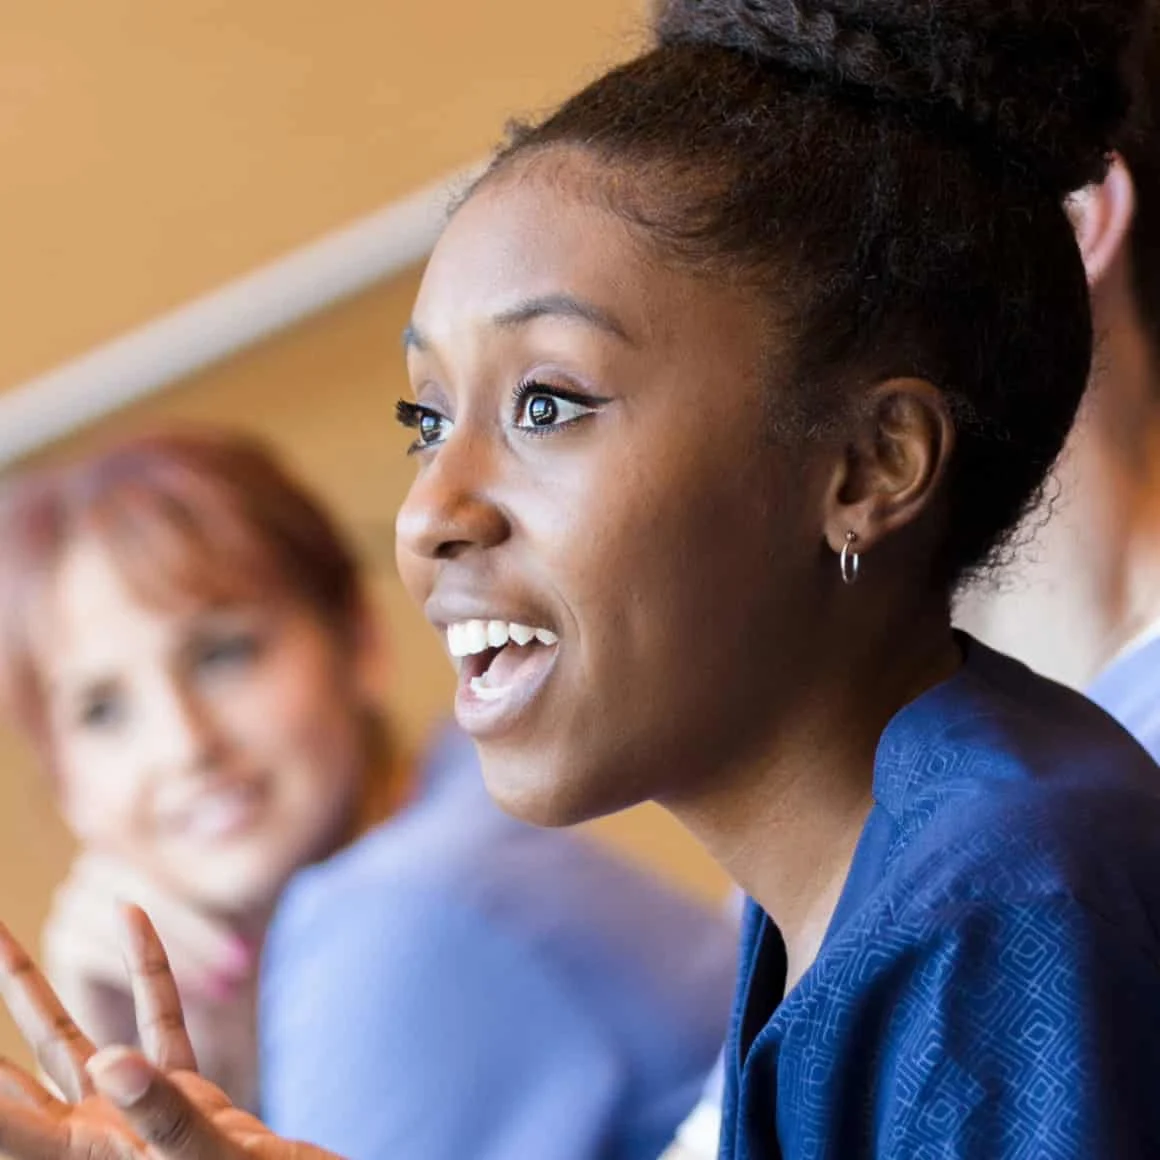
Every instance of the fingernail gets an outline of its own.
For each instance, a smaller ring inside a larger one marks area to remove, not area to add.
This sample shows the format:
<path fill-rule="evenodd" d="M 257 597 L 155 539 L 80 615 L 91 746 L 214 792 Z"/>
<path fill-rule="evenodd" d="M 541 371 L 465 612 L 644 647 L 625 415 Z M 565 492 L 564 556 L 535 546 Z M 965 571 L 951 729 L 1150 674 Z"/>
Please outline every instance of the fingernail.
<path fill-rule="evenodd" d="M 88 1060 L 86 1067 L 100 1093 L 122 1108 L 130 1108 L 144 1096 L 152 1080 L 152 1069 L 144 1059 L 136 1052 L 124 1047 L 109 1047 L 98 1052 Z"/>

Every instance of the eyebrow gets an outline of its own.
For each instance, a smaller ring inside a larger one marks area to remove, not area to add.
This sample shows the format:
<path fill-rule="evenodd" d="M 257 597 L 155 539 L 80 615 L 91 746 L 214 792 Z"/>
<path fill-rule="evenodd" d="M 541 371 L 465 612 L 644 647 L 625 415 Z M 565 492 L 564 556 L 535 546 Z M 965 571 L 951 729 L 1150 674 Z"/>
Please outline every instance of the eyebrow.
<path fill-rule="evenodd" d="M 492 323 L 504 329 L 515 328 L 543 318 L 556 318 L 579 321 L 603 331 L 630 345 L 637 345 L 626 329 L 613 315 L 591 303 L 567 294 L 548 294 L 527 299 L 493 316 Z M 406 350 L 426 351 L 430 344 L 412 321 L 403 329 L 403 345 Z"/>

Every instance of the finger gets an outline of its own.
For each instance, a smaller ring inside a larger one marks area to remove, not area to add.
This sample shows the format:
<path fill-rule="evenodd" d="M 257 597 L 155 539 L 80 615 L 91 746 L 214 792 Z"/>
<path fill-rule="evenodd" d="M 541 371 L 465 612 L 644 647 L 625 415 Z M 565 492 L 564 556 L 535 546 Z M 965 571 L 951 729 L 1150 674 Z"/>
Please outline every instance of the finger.
<path fill-rule="evenodd" d="M 244 1155 L 244 1151 L 213 1123 L 171 1079 L 155 1068 L 138 1052 L 119 1047 L 104 1049 L 89 1061 L 90 1072 L 96 1091 L 117 1107 L 134 1132 L 144 1140 L 158 1160 L 233 1160 Z"/>
<path fill-rule="evenodd" d="M 84 1065 L 96 1049 L 78 1028 L 30 958 L 4 925 L 0 922 L 0 993 L 23 1036 L 33 1050 L 38 1063 L 68 1099 L 78 1101 L 92 1089 Z"/>
<path fill-rule="evenodd" d="M 131 903 L 144 909 L 163 938 L 177 968 L 188 967 L 190 974 L 210 974 L 239 979 L 251 976 L 256 964 L 256 953 L 226 922 L 212 918 L 159 886 L 140 872 L 109 859 L 89 855 L 78 861 L 77 867 L 62 891 L 65 898 L 74 896 L 85 912 L 108 914 L 110 905 Z"/>
<path fill-rule="evenodd" d="M 81 1011 L 76 1007 L 76 994 L 90 992 L 94 983 L 129 993 L 129 984 L 125 959 L 123 923 L 118 905 L 108 898 L 88 899 L 70 897 L 59 900 L 44 929 L 42 941 L 42 958 L 48 978 L 81 1026 L 86 1027 Z M 239 984 L 235 975 L 219 971 L 196 951 L 186 950 L 163 926 L 158 928 L 165 943 L 181 994 L 204 1005 L 217 1005 L 232 997 Z M 104 1042 L 124 1042 L 123 1038 Z"/>
<path fill-rule="evenodd" d="M 62 1114 L 66 1107 L 39 1083 L 36 1079 L 22 1068 L 6 1059 L 0 1059 L 0 1099 L 24 1103 L 27 1107 L 38 1108 L 51 1113 Z"/>
<path fill-rule="evenodd" d="M 80 1153 L 70 1151 L 66 1122 L 48 1114 L 43 1110 L 30 1108 L 24 1102 L 0 1097 L 0 1153 L 12 1160 L 67 1160 L 74 1155 L 80 1160 Z M 88 1156 L 95 1160 L 98 1154 L 90 1150 Z M 108 1152 L 109 1157 L 115 1156 L 116 1152 Z"/>
<path fill-rule="evenodd" d="M 186 1026 L 180 996 L 163 946 L 149 919 L 140 908 L 126 905 L 122 914 L 126 935 L 126 952 L 141 1045 L 149 1059 L 159 1068 L 197 1071 L 197 1061 Z"/>

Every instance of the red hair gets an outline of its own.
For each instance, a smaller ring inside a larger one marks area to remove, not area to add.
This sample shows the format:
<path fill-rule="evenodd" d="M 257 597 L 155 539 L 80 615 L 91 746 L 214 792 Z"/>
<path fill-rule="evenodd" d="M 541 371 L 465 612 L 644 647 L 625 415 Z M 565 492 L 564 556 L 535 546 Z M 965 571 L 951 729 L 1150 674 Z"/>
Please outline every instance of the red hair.
<path fill-rule="evenodd" d="M 252 436 L 207 428 L 173 430 L 135 438 L 68 466 L 17 476 L 0 495 L 0 695 L 12 720 L 41 744 L 47 743 L 43 688 L 33 649 L 34 614 L 64 554 L 78 539 L 92 537 L 104 548 L 134 595 L 156 607 L 184 603 L 231 605 L 283 593 L 301 601 L 341 635 L 353 633 L 364 600 L 357 556 L 322 503 L 289 473 L 269 447 Z"/>

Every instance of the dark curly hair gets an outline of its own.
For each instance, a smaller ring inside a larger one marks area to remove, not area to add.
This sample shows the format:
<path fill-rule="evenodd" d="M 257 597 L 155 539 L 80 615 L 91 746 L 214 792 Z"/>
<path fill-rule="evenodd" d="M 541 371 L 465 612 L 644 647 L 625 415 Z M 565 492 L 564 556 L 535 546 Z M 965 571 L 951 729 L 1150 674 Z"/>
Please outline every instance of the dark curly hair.
<path fill-rule="evenodd" d="M 561 148 L 581 150 L 616 177 L 588 189 L 634 226 L 670 261 L 757 290 L 769 304 L 779 389 L 771 393 L 779 437 L 801 439 L 844 422 L 864 387 L 892 376 L 919 376 L 938 385 L 950 402 L 958 437 L 946 481 L 947 526 L 930 580 L 944 589 L 990 561 L 1036 497 L 1072 423 L 1090 368 L 1092 333 L 1085 274 L 1063 203 L 1065 194 L 1101 176 L 1130 99 L 1121 60 L 1142 6 L 1132 0 L 664 0 L 656 6 L 654 48 L 594 82 L 541 122 L 516 128 L 484 180 L 514 164 L 550 164 Z"/>

